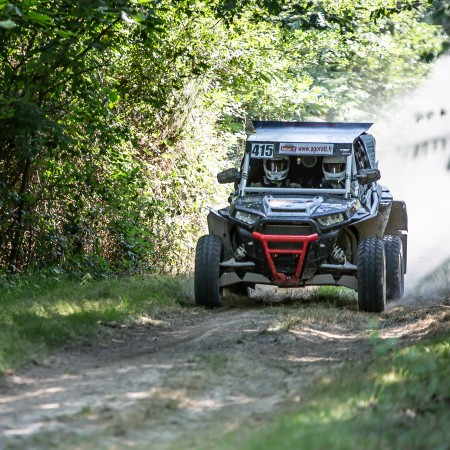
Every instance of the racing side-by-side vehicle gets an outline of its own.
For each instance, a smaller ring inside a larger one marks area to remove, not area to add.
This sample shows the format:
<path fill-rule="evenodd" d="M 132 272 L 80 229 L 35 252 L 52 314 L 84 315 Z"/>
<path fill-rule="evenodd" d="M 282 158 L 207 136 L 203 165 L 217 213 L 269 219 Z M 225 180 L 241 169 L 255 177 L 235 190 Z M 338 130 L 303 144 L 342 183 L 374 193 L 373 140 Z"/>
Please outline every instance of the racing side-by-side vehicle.
<path fill-rule="evenodd" d="M 366 132 L 372 123 L 288 122 L 254 121 L 255 132 L 248 137 L 240 170 L 233 168 L 217 174 L 219 183 L 234 183 L 234 190 L 230 196 L 230 205 L 223 209 L 211 210 L 208 216 L 209 234 L 201 237 L 197 244 L 195 260 L 195 299 L 197 304 L 211 307 L 220 306 L 223 288 L 243 294 L 258 284 L 292 288 L 319 285 L 335 285 L 348 287 L 357 291 L 359 310 L 379 313 L 385 309 L 386 300 L 399 298 L 403 295 L 407 256 L 407 214 L 405 202 L 394 199 L 389 190 L 378 183 L 380 173 L 377 167 L 374 137 Z"/>

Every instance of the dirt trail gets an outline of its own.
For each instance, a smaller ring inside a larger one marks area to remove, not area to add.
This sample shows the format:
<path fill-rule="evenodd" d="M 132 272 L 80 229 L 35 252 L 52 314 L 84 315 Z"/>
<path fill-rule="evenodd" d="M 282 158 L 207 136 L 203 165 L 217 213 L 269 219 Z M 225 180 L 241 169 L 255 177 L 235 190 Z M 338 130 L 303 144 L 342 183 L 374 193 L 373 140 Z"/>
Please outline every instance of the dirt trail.
<path fill-rule="evenodd" d="M 10 377 L 0 383 L 0 448 L 13 449 L 81 448 L 85 449 L 146 448 L 157 449 L 206 447 L 207 442 L 217 440 L 226 432 L 241 427 L 252 427 L 270 419 L 275 412 L 292 409 L 300 401 L 306 389 L 320 377 L 330 374 L 343 363 L 371 356 L 373 350 L 367 325 L 372 316 L 358 313 L 353 306 L 332 307 L 321 305 L 305 307 L 298 303 L 268 306 L 253 300 L 226 307 L 216 311 L 207 311 L 190 308 L 166 322 L 150 321 L 146 324 L 109 328 L 109 339 L 96 346 L 71 349 L 40 364 L 23 374 Z M 410 340 L 432 331 L 442 313 L 448 315 L 448 308 L 441 300 L 417 306 L 407 299 L 401 304 L 391 308 L 382 317 L 382 336 Z"/>

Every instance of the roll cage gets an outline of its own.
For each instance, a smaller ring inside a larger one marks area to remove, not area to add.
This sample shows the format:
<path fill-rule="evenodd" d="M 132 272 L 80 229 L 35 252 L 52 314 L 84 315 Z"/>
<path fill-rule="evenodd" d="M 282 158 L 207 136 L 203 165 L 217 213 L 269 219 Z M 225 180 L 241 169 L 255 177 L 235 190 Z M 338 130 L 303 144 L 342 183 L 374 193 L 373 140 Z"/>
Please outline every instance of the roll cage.
<path fill-rule="evenodd" d="M 272 122 L 254 121 L 255 132 L 248 137 L 238 187 L 238 195 L 243 196 L 254 193 L 312 195 L 321 195 L 326 194 L 343 196 L 345 198 L 356 198 L 360 196 L 361 191 L 357 176 L 360 169 L 376 169 L 375 150 L 375 142 L 372 136 L 365 132 L 373 125 L 369 123 L 294 122 Z M 342 156 L 346 158 L 346 166 L 345 183 L 343 188 L 332 188 L 276 187 L 256 187 L 248 186 L 249 172 L 253 160 L 271 158 L 277 155 L 287 155 L 291 157 L 314 156 L 318 157 L 333 156 Z"/>

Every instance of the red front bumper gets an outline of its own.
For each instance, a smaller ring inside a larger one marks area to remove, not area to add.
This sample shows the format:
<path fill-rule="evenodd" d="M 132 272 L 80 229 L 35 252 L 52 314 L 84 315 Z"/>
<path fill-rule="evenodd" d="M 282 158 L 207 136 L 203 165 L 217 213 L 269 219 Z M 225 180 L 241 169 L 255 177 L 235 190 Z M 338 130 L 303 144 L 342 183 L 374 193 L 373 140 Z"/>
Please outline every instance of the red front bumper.
<path fill-rule="evenodd" d="M 299 284 L 301 271 L 303 266 L 309 243 L 318 240 L 318 234 L 314 234 L 305 236 L 287 235 L 265 235 L 257 232 L 253 232 L 252 237 L 262 242 L 263 247 L 267 261 L 273 276 L 273 281 L 280 284 Z M 272 255 L 277 255 L 280 254 L 298 255 L 297 267 L 293 276 L 288 277 L 283 273 L 277 271 Z M 276 243 L 301 243 L 301 249 L 283 249 L 269 248 L 268 244 L 273 242 Z"/>

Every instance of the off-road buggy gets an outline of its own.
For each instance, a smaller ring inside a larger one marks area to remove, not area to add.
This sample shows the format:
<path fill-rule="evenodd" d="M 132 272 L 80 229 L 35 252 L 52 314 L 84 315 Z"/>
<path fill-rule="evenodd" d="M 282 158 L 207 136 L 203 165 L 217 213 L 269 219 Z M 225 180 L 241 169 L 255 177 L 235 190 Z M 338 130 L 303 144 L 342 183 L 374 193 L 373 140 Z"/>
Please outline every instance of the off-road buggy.
<path fill-rule="evenodd" d="M 381 313 L 385 308 L 386 300 L 399 298 L 403 295 L 407 256 L 407 211 L 404 201 L 394 200 L 389 190 L 376 182 L 381 178 L 376 159 L 374 137 L 366 132 L 372 123 L 268 122 L 254 121 L 255 131 L 248 137 L 240 170 L 233 168 L 217 174 L 219 183 L 234 183 L 234 189 L 229 198 L 230 205 L 223 209 L 211 210 L 208 216 L 209 235 L 203 236 L 198 241 L 195 260 L 195 299 L 197 304 L 212 307 L 219 306 L 224 288 L 243 295 L 257 284 L 293 288 L 318 285 L 336 285 L 351 288 L 358 292 L 359 310 Z"/>

